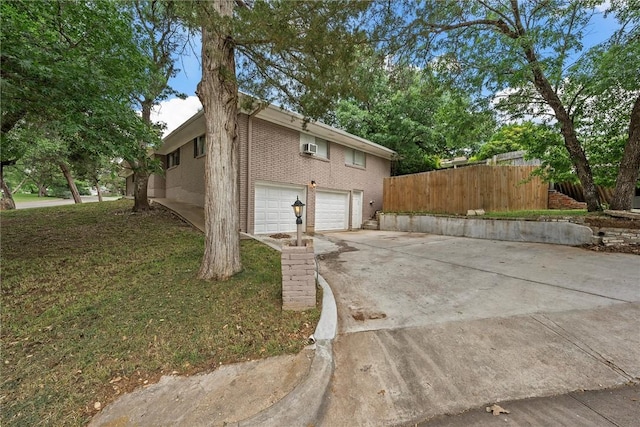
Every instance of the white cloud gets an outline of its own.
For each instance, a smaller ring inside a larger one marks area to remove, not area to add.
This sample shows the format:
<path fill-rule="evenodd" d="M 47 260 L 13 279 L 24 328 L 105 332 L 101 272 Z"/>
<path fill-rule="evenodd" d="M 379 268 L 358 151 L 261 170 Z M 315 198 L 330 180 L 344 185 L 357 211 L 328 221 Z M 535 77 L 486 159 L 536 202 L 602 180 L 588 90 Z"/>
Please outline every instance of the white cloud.
<path fill-rule="evenodd" d="M 609 0 L 607 0 L 602 3 L 603 4 L 596 5 L 595 10 L 598 12 L 603 13 L 608 11 L 611 7 L 611 1 Z"/>
<path fill-rule="evenodd" d="M 183 100 L 178 98 L 171 99 L 162 102 L 152 110 L 151 119 L 155 122 L 164 122 L 167 126 L 162 136 L 166 136 L 200 110 L 202 106 L 197 96 L 190 96 Z"/>
<path fill-rule="evenodd" d="M 537 99 L 538 103 L 532 103 L 528 105 L 521 105 L 517 114 L 513 114 L 505 104 L 507 105 L 511 96 L 517 97 L 523 90 L 509 87 L 499 91 L 494 95 L 491 101 L 491 105 L 495 112 L 498 123 L 503 125 L 523 123 L 524 122 L 531 122 L 539 124 L 544 124 L 555 123 L 556 119 L 552 108 L 540 99 L 535 91 L 529 93 L 533 95 L 532 99 Z"/>

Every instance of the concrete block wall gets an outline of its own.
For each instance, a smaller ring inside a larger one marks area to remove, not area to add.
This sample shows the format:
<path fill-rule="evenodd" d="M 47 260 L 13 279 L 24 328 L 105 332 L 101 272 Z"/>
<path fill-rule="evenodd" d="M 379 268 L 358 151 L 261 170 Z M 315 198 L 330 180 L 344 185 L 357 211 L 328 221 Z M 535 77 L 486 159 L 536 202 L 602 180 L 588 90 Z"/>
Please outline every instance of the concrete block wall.
<path fill-rule="evenodd" d="M 302 246 L 283 245 L 281 254 L 282 276 L 282 288 L 283 310 L 305 310 L 315 307 L 316 303 L 316 291 L 315 260 L 313 244 L 311 240 L 304 240 Z"/>

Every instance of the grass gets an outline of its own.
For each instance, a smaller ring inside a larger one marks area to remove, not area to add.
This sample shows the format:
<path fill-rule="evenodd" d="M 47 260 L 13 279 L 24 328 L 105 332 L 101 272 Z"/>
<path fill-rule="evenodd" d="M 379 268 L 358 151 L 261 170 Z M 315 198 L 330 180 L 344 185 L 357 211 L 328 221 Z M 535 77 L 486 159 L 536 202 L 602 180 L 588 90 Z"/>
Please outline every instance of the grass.
<path fill-rule="evenodd" d="M 242 241 L 243 271 L 227 282 L 207 282 L 196 278 L 203 251 L 203 235 L 161 210 L 146 214 L 130 214 L 130 200 L 6 212 L 1 213 L 2 321 L 1 424 L 20 426 L 84 426 L 95 412 L 95 401 L 105 405 L 123 393 L 156 381 L 164 374 L 189 374 L 212 370 L 223 364 L 301 351 L 319 319 L 319 309 L 302 312 L 282 312 L 281 307 L 280 257 L 278 252 L 252 240 Z"/>
<path fill-rule="evenodd" d="M 536 219 L 543 216 L 554 217 L 581 216 L 585 216 L 590 213 L 585 209 L 577 209 L 573 210 L 530 210 L 516 211 L 494 212 L 488 212 L 482 217 L 491 218 L 508 218 L 531 219 Z"/>

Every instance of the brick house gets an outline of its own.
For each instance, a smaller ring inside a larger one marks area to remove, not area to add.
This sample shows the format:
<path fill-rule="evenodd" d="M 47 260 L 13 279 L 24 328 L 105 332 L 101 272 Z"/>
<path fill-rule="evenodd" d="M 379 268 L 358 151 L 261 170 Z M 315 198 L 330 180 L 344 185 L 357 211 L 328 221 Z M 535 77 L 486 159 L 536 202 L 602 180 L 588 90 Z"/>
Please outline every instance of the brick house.
<path fill-rule="evenodd" d="M 310 234 L 316 231 L 360 229 L 363 221 L 374 216 L 382 207 L 383 178 L 390 176 L 391 160 L 395 152 L 389 149 L 319 122 L 309 123 L 303 130 L 303 117 L 270 104 L 265 108 L 252 112 L 240 111 L 238 119 L 240 219 L 241 230 L 253 234 L 287 232 L 295 231 L 295 219 L 291 206 L 297 197 L 305 203 L 303 228 Z M 204 114 L 200 111 L 163 139 L 163 144 L 156 152 L 165 165 L 165 176 L 152 175 L 149 184 L 149 197 L 164 198 L 204 206 L 205 125 Z"/>

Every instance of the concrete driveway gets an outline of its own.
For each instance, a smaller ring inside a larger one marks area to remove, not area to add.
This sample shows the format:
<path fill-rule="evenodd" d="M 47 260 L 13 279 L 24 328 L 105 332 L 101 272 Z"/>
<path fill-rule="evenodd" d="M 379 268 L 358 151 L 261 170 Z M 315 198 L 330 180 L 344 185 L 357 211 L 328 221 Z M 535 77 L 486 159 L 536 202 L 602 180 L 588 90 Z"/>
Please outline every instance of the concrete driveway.
<path fill-rule="evenodd" d="M 597 389 L 639 380 L 640 375 L 640 258 L 634 255 L 599 253 L 563 246 L 468 239 L 412 233 L 359 231 L 325 234 L 326 238 L 338 245 L 341 251 L 321 255 L 320 272 L 331 285 L 338 305 L 339 333 L 334 343 L 335 368 L 331 390 L 327 398 L 323 425 L 402 425 L 499 401 L 551 395 L 583 389 Z"/>

